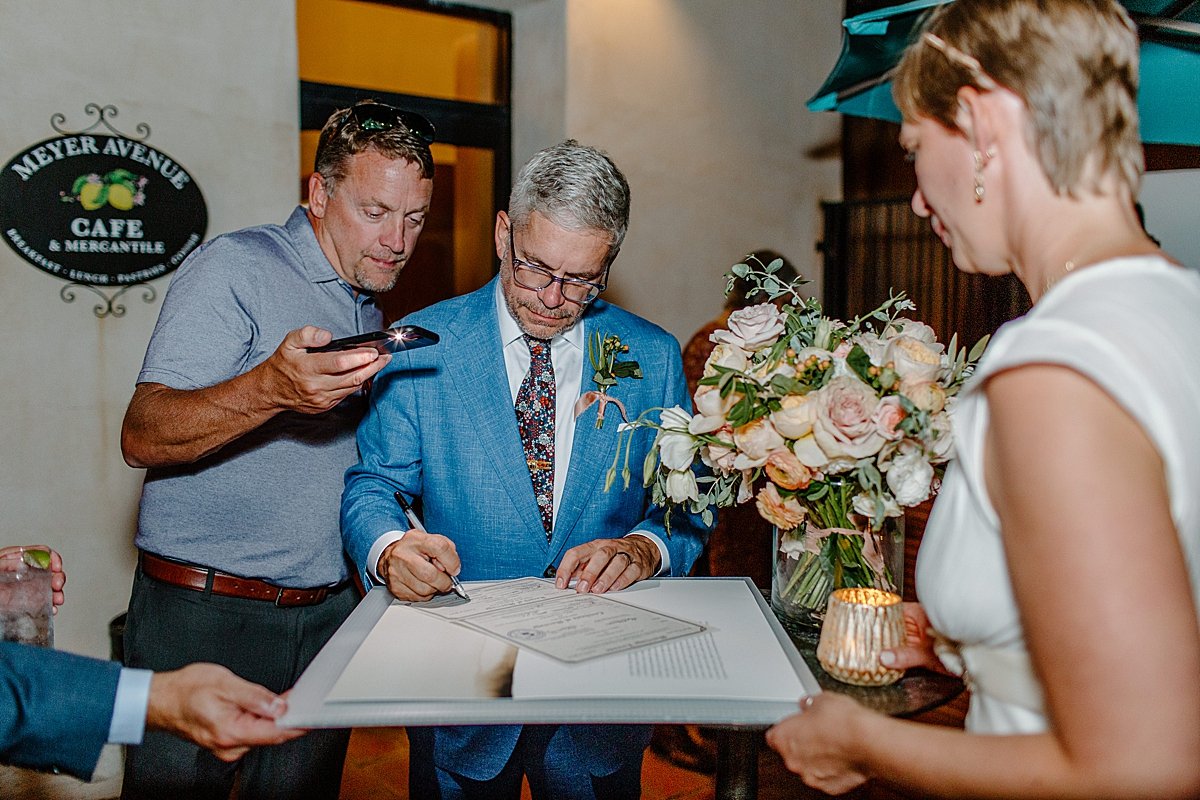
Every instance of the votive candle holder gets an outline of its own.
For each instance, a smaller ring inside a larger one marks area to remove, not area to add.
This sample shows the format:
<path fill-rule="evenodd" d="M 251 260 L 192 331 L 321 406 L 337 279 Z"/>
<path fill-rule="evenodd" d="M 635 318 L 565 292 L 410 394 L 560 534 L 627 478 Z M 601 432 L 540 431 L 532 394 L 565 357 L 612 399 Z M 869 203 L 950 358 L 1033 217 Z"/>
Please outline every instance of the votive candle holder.
<path fill-rule="evenodd" d="M 895 593 L 873 588 L 850 587 L 835 590 L 831 593 L 817 648 L 818 661 L 828 674 L 841 682 L 862 686 L 883 686 L 896 682 L 904 672 L 880 665 L 879 658 L 882 651 L 902 646 L 906 639 L 901 597 Z"/>

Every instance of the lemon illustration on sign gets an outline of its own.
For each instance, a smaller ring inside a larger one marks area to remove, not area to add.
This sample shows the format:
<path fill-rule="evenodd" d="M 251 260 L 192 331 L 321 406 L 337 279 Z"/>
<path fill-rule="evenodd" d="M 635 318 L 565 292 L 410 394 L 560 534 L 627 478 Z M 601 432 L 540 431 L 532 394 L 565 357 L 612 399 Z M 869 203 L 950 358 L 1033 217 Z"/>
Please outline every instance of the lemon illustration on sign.
<path fill-rule="evenodd" d="M 84 184 L 79 191 L 78 197 L 80 202 L 84 209 L 91 210 L 97 209 L 103 206 L 107 200 L 107 187 L 101 183 L 89 183 Z"/>
<path fill-rule="evenodd" d="M 132 209 L 134 203 L 133 198 L 134 196 L 129 187 L 122 183 L 116 183 L 108 187 L 108 203 L 116 209 L 126 211 Z"/>
<path fill-rule="evenodd" d="M 142 205 L 145 200 L 143 189 L 147 182 L 147 178 L 138 176 L 125 169 L 119 168 L 109 172 L 102 177 L 95 173 L 81 175 L 75 180 L 70 192 L 59 192 L 63 202 L 78 202 L 86 210 L 97 210 L 108 204 L 119 211 L 128 211 L 137 205 Z"/>

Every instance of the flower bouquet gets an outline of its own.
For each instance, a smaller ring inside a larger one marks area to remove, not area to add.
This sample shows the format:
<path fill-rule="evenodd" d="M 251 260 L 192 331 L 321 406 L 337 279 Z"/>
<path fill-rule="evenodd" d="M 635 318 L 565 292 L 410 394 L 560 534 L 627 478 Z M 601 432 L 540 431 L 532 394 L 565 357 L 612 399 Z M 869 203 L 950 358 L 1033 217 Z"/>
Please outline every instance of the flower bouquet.
<path fill-rule="evenodd" d="M 766 301 L 731 313 L 726 328 L 711 334 L 715 344 L 694 397 L 695 415 L 677 406 L 662 410 L 657 423 L 644 414 L 634 425 L 657 428 L 656 442 L 644 465 L 644 480 L 657 504 L 670 509 L 680 505 L 712 522 L 714 508 L 754 501 L 760 514 L 775 527 L 777 540 L 771 604 L 786 624 L 811 632 L 818 629 L 830 591 L 845 586 L 869 586 L 899 591 L 902 574 L 902 508 L 920 503 L 937 490 L 944 465 L 953 454 L 949 407 L 986 345 L 986 336 L 970 352 L 938 343 L 931 327 L 899 315 L 916 307 L 900 292 L 866 315 L 845 323 L 825 317 L 818 301 L 800 295 L 801 279 L 787 284 L 776 277 L 782 261 L 763 264 L 752 257 L 732 267 L 727 292 L 738 278 L 749 283 L 751 297 L 762 296 Z M 616 458 L 608 482 L 615 478 Z"/>

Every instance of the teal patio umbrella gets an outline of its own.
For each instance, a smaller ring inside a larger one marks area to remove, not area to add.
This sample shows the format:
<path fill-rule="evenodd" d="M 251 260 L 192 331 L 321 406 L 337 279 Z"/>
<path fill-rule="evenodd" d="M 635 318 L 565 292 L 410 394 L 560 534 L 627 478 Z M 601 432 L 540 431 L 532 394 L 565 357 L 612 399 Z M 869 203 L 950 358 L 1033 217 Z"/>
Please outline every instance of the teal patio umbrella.
<path fill-rule="evenodd" d="M 1138 25 L 1141 40 L 1139 108 L 1142 140 L 1148 143 L 1200 145 L 1200 0 L 1121 0 Z M 813 111 L 835 111 L 856 116 L 900 122 L 900 115 L 891 98 L 890 73 L 928 10 L 948 0 L 912 0 L 845 19 L 842 52 L 830 75 L 806 106 Z"/>

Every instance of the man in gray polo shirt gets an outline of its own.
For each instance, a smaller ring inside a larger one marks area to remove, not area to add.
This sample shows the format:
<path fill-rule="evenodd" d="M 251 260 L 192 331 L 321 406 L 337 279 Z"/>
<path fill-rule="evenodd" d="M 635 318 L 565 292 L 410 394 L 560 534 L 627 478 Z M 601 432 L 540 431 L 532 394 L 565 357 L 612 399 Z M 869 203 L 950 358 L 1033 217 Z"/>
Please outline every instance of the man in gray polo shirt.
<path fill-rule="evenodd" d="M 146 468 L 136 542 L 139 552 L 124 640 L 128 665 L 166 671 L 196 661 L 213 661 L 278 693 L 290 687 L 357 602 L 342 549 L 338 516 L 344 469 L 356 462 L 355 430 L 366 406 L 362 387 L 391 358 L 366 347 L 332 354 L 307 352 L 336 338 L 380 329 L 382 319 L 371 294 L 389 289 L 411 254 L 428 213 L 432 189 L 431 125 L 421 117 L 378 103 L 361 103 L 333 114 L 321 132 L 307 208 L 298 207 L 284 225 L 254 227 L 218 237 L 197 249 L 178 270 L 168 291 L 122 428 L 122 451 L 128 465 Z M 337 797 L 349 731 L 317 731 L 288 744 L 253 750 L 238 764 L 228 765 L 192 744 L 163 733 L 151 733 L 127 754 L 124 798 L 227 798 L 240 768 L 239 798 Z"/>

